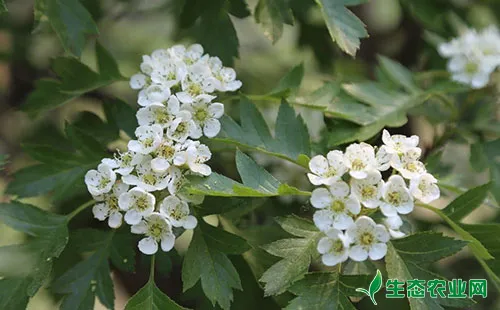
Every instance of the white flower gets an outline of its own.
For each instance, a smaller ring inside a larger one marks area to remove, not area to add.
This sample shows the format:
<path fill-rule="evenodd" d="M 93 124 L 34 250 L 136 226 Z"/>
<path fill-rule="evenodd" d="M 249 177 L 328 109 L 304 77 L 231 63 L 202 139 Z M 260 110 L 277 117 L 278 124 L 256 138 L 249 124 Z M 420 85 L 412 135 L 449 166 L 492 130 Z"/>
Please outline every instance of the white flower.
<path fill-rule="evenodd" d="M 141 64 L 140 63 L 140 68 L 143 73 L 147 75 L 150 75 L 154 69 L 154 68 L 158 66 L 158 62 L 148 55 L 143 55 L 142 58 L 143 60 Z"/>
<path fill-rule="evenodd" d="M 137 224 L 131 227 L 131 232 L 135 234 L 145 234 L 147 237 L 139 241 L 138 247 L 141 252 L 147 255 L 154 255 L 158 250 L 158 243 L 160 243 L 161 248 L 164 252 L 168 252 L 173 248 L 175 241 L 175 235 L 173 234 L 171 225 L 165 217 L 159 213 L 155 212 L 146 217 Z"/>
<path fill-rule="evenodd" d="M 392 175 L 388 180 L 382 187 L 382 196 L 383 200 L 380 206 L 382 213 L 386 216 L 393 216 L 398 214 L 407 214 L 413 211 L 414 206 L 414 202 L 409 190 L 407 189 L 406 184 L 404 180 L 401 176 L 397 175 Z"/>
<path fill-rule="evenodd" d="M 159 103 L 153 103 L 149 105 L 138 110 L 137 114 L 136 114 L 139 125 L 144 126 L 156 124 L 160 125 L 162 128 L 166 128 L 174 120 L 175 116 L 180 110 L 180 105 L 178 100 L 175 96 L 171 96 L 168 100 L 166 105 Z"/>
<path fill-rule="evenodd" d="M 181 188 L 185 183 L 187 181 L 179 168 L 174 166 L 170 166 L 170 167 L 167 171 L 169 178 L 167 188 L 169 192 L 171 195 L 175 195 Z"/>
<path fill-rule="evenodd" d="M 195 143 L 191 143 L 183 153 L 182 151 L 183 156 L 176 157 L 176 165 L 182 166 L 182 165 L 186 164 L 192 172 L 200 174 L 204 176 L 208 176 L 212 172 L 210 167 L 204 163 L 209 160 L 212 154 L 207 146 L 203 144 Z"/>
<path fill-rule="evenodd" d="M 393 215 L 395 216 L 386 217 L 384 220 L 384 224 L 388 230 L 392 238 L 396 239 L 401 238 L 406 236 L 405 233 L 401 232 L 400 229 L 403 224 L 403 222 L 400 216 L 398 215 Z"/>
<path fill-rule="evenodd" d="M 378 168 L 378 164 L 375 157 L 375 153 L 374 148 L 370 145 L 363 142 L 359 144 L 352 144 L 347 147 L 345 153 L 344 158 L 344 162 L 346 166 L 349 170 L 350 175 L 354 178 L 359 179 L 363 179 L 367 177 L 369 172 L 374 170 Z"/>
<path fill-rule="evenodd" d="M 451 72 L 453 80 L 465 84 L 469 84 L 473 88 L 477 89 L 485 87 L 489 82 L 490 76 L 496 67 L 490 62 L 478 55 L 467 56 L 463 55 L 454 57 L 448 62 L 447 69 Z"/>
<path fill-rule="evenodd" d="M 218 102 L 212 103 L 210 102 L 216 97 L 208 95 L 201 95 L 196 97 L 192 103 L 188 103 L 184 104 L 182 108 L 190 112 L 193 120 L 197 128 L 197 132 L 203 132 L 205 136 L 211 138 L 216 136 L 219 132 L 221 128 L 220 123 L 218 119 L 224 114 L 224 105 Z"/>
<path fill-rule="evenodd" d="M 212 77 L 211 69 L 206 65 L 201 63 L 197 63 L 189 68 L 189 72 L 187 77 L 182 80 L 181 84 L 182 88 L 181 92 L 176 93 L 177 98 L 183 103 L 192 103 L 196 97 L 200 95 L 213 93 L 215 91 L 215 87 L 216 79 Z"/>
<path fill-rule="evenodd" d="M 153 170 L 151 165 L 152 157 L 148 155 L 144 157 L 144 160 L 135 168 L 136 175 L 132 174 L 128 175 L 122 177 L 123 182 L 130 185 L 135 185 L 149 192 L 160 190 L 167 188 L 172 180 L 172 176 L 167 172 L 169 172 L 168 168 L 165 172 L 161 173 L 156 172 Z"/>
<path fill-rule="evenodd" d="M 143 74 L 140 73 L 133 75 L 130 80 L 130 87 L 133 89 L 141 89 L 146 86 L 147 82 L 147 77 Z"/>
<path fill-rule="evenodd" d="M 85 181 L 88 190 L 92 196 L 97 196 L 109 192 L 113 186 L 116 180 L 116 174 L 109 165 L 102 163 L 98 165 L 97 170 L 90 170 L 86 173 L 85 177 Z"/>
<path fill-rule="evenodd" d="M 135 134 L 138 140 L 130 140 L 128 143 L 128 147 L 131 151 L 143 154 L 148 154 L 156 150 L 156 149 L 160 144 L 162 140 L 163 134 L 163 130 L 161 126 L 157 124 L 149 126 L 140 126 L 135 130 Z"/>
<path fill-rule="evenodd" d="M 420 148 L 411 148 L 401 155 L 393 157 L 392 164 L 393 168 L 400 172 L 403 177 L 407 179 L 411 179 L 417 177 L 426 172 L 425 164 L 417 160 L 420 158 L 421 150 Z"/>
<path fill-rule="evenodd" d="M 382 135 L 382 140 L 385 145 L 385 151 L 390 154 L 395 154 L 399 155 L 404 153 L 409 150 L 417 147 L 419 142 L 419 137 L 415 135 L 410 136 L 412 137 L 407 137 L 403 135 L 391 135 L 388 131 L 384 129 Z"/>
<path fill-rule="evenodd" d="M 175 196 L 167 196 L 160 205 L 160 211 L 170 222 L 174 227 L 182 227 L 186 229 L 194 229 L 197 224 L 197 220 L 195 216 L 189 215 L 190 211 L 187 202 L 182 200 Z"/>
<path fill-rule="evenodd" d="M 392 154 L 387 151 L 387 147 L 386 145 L 382 145 L 377 151 L 375 156 L 378 167 L 376 168 L 381 171 L 385 171 L 389 169 L 391 165 L 391 161 L 394 156 L 394 154 Z"/>
<path fill-rule="evenodd" d="M 344 163 L 344 157 L 341 151 L 333 150 L 335 151 L 331 151 L 327 154 L 327 158 L 321 155 L 317 155 L 312 158 L 309 163 L 309 168 L 312 173 L 308 173 L 307 175 L 310 181 L 314 185 L 331 185 L 342 177 L 347 171 L 347 169 Z"/>
<path fill-rule="evenodd" d="M 151 161 L 151 167 L 153 171 L 160 173 L 167 171 L 167 170 L 173 162 L 175 158 L 181 154 L 183 145 L 175 142 L 169 139 L 164 139 L 154 153 L 155 157 Z"/>
<path fill-rule="evenodd" d="M 215 88 L 219 91 L 225 92 L 228 91 L 235 91 L 239 89 L 242 85 L 242 81 L 236 80 L 236 73 L 234 69 L 225 67 L 225 68 L 220 69 L 220 71 L 219 71 L 214 74 L 217 80 L 215 84 Z"/>
<path fill-rule="evenodd" d="M 350 243 L 352 244 L 349 250 L 349 257 L 355 261 L 365 261 L 368 257 L 372 260 L 378 260 L 384 257 L 387 251 L 387 246 L 386 244 L 389 240 L 389 235 L 386 229 L 383 225 L 377 224 L 370 218 L 366 216 L 360 216 L 355 222 L 353 226 L 349 227 L 346 232 L 346 235 Z"/>
<path fill-rule="evenodd" d="M 193 44 L 187 48 L 184 54 L 184 61 L 187 65 L 191 65 L 197 62 L 202 56 L 204 51 L 202 46 L 199 44 Z"/>
<path fill-rule="evenodd" d="M 424 203 L 429 203 L 439 198 L 440 196 L 440 191 L 438 186 L 436 185 L 437 181 L 430 173 L 425 173 L 415 178 L 410 180 L 410 191 L 414 197 Z"/>
<path fill-rule="evenodd" d="M 92 210 L 94 217 L 103 222 L 108 217 L 108 225 L 112 228 L 117 228 L 121 226 L 123 217 L 120 211 L 118 203 L 118 197 L 123 193 L 128 191 L 129 186 L 123 183 L 115 183 L 110 192 L 102 195 L 96 196 L 94 198 L 98 203 L 94 206 Z"/>
<path fill-rule="evenodd" d="M 167 128 L 167 137 L 177 142 L 184 142 L 189 136 L 197 138 L 201 137 L 201 132 L 197 131 L 195 123 L 192 119 L 192 115 L 187 111 L 180 111 L 176 116 L 176 117 L 170 124 Z"/>
<path fill-rule="evenodd" d="M 154 195 L 145 191 L 141 187 L 136 187 L 131 189 L 127 192 L 120 195 L 118 201 L 119 208 L 126 211 L 124 219 L 127 224 L 134 225 L 139 223 L 143 217 L 145 217 L 153 213 L 155 206 L 156 200 Z"/>
<path fill-rule="evenodd" d="M 341 231 L 335 229 L 331 229 L 325 232 L 326 237 L 321 238 L 317 245 L 317 249 L 320 254 L 322 254 L 322 262 L 327 266 L 333 266 L 343 262 L 347 260 L 348 256 L 349 244 L 347 239 Z"/>
<path fill-rule="evenodd" d="M 367 177 L 364 179 L 358 179 L 352 178 L 350 182 L 352 194 L 366 207 L 372 209 L 377 208 L 381 204 L 382 188 L 384 183 L 380 172 L 376 170 L 372 170 L 374 171 L 369 172 Z"/>
<path fill-rule="evenodd" d="M 312 192 L 311 203 L 314 207 L 323 210 L 316 211 L 313 218 L 315 224 L 321 231 L 326 231 L 332 228 L 339 229 L 345 229 L 353 224 L 352 216 L 359 214 L 361 208 L 358 200 L 354 197 L 349 195 L 349 188 L 348 184 L 342 181 L 338 181 L 330 186 L 328 189 L 324 188 L 317 188 Z"/>
<path fill-rule="evenodd" d="M 118 155 L 115 154 L 115 158 L 112 159 L 108 158 L 103 159 L 101 162 L 111 167 L 114 171 L 116 173 L 123 175 L 128 175 L 134 170 L 135 166 L 142 162 L 144 155 L 136 152 L 128 151 L 124 153 L 118 153 Z"/>
<path fill-rule="evenodd" d="M 147 106 L 153 103 L 162 103 L 166 101 L 170 97 L 171 93 L 169 88 L 161 85 L 154 84 L 147 87 L 139 92 L 138 97 L 138 104 L 142 106 Z"/>
<path fill-rule="evenodd" d="M 151 80 L 155 83 L 161 85 L 166 88 L 170 88 L 176 85 L 183 79 L 184 79 L 187 73 L 187 69 L 184 63 L 177 61 L 170 61 L 169 63 L 163 64 L 152 71 L 151 76 Z"/>

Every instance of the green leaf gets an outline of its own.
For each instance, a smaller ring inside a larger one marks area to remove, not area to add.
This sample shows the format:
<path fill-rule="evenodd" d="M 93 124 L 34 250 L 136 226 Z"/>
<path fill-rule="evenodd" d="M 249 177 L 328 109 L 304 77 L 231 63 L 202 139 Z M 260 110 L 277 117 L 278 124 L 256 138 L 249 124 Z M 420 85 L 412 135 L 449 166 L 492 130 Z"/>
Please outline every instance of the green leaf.
<path fill-rule="evenodd" d="M 224 64 L 231 65 L 233 64 L 233 58 L 238 56 L 239 41 L 233 24 L 226 9 L 226 1 L 222 0 L 215 0 L 210 2 L 210 6 L 204 8 L 201 15 L 200 22 L 196 30 L 196 36 L 199 43 L 202 44 L 206 52 L 214 56 L 218 56 L 222 60 Z"/>
<path fill-rule="evenodd" d="M 119 139 L 119 130 L 117 125 L 110 122 L 103 121 L 100 117 L 93 113 L 85 111 L 79 113 L 76 120 L 71 125 L 75 127 L 89 135 L 99 142 L 102 145 L 106 145 L 118 139 Z"/>
<path fill-rule="evenodd" d="M 188 309 L 177 304 L 172 300 L 158 288 L 154 282 L 154 280 L 150 279 L 145 286 L 140 289 L 127 303 L 125 310 L 157 310 L 161 309 L 176 310 Z"/>
<path fill-rule="evenodd" d="M 480 259 L 480 262 L 484 269 L 495 285 L 498 291 L 500 291 L 500 245 L 498 241 L 498 237 L 500 234 L 500 224 L 462 224 L 461 227 L 468 232 L 483 244 L 487 248 L 491 255 L 495 257 L 495 259 L 486 261 Z"/>
<path fill-rule="evenodd" d="M 236 160 L 237 168 L 243 183 L 240 183 L 217 173 L 212 173 L 210 176 L 201 178 L 197 177 L 192 177 L 190 181 L 190 186 L 186 189 L 193 194 L 201 194 L 211 196 L 236 197 L 267 197 L 285 195 L 310 195 L 310 192 L 301 191 L 296 188 L 280 182 L 276 179 L 264 169 L 258 165 L 249 157 L 237 149 L 236 156 Z"/>
<path fill-rule="evenodd" d="M 4 2 L 4 0 L 0 0 L 0 14 L 7 13 L 8 11 L 8 10 Z"/>
<path fill-rule="evenodd" d="M 356 308 L 349 299 L 350 296 L 357 297 L 362 296 L 353 289 L 357 287 L 367 287 L 370 277 L 366 275 L 340 275 L 335 272 L 313 272 L 305 275 L 304 279 L 297 281 L 294 285 L 290 287 L 289 291 L 297 296 L 288 305 L 285 309 L 290 310 L 308 309 L 315 310 L 346 309 L 355 310 Z"/>
<path fill-rule="evenodd" d="M 304 74 L 304 67 L 303 63 L 302 63 L 294 67 L 283 76 L 278 83 L 278 85 L 265 96 L 282 97 L 288 97 L 292 91 L 297 90 L 301 84 Z"/>
<path fill-rule="evenodd" d="M 234 120 L 227 116 L 223 116 L 221 120 L 222 129 L 219 137 L 214 140 L 251 149 L 284 159 L 295 163 L 307 167 L 302 158 L 310 155 L 310 141 L 307 128 L 301 116 L 295 114 L 293 108 L 284 101 L 281 103 L 276 126 L 276 138 L 273 138 L 265 121 L 258 109 L 247 98 L 243 97 L 240 103 L 240 113 L 241 125 L 237 124 Z"/>
<path fill-rule="evenodd" d="M 269 253 L 282 259 L 273 265 L 264 273 L 260 279 L 261 282 L 265 283 L 264 290 L 266 296 L 281 294 L 296 281 L 304 277 L 308 270 L 312 260 L 320 256 L 316 249 L 317 243 L 322 235 L 317 229 L 311 221 L 294 216 L 290 216 L 283 218 L 278 218 L 277 221 L 284 230 L 293 235 L 300 238 L 294 238 L 282 239 L 263 246 L 263 249 Z"/>
<path fill-rule="evenodd" d="M 29 94 L 27 100 L 20 108 L 33 117 L 41 113 L 62 105 L 79 96 L 85 93 L 108 85 L 123 78 L 118 71 L 117 65 L 108 53 L 101 45 L 97 43 L 95 49 L 98 66 L 102 72 L 96 73 L 87 66 L 74 58 L 66 57 L 60 57 L 55 59 L 53 63 L 52 68 L 59 77 L 59 80 L 49 79 L 42 79 L 37 81 L 35 85 L 35 90 Z"/>
<path fill-rule="evenodd" d="M 111 261 L 115 267 L 122 271 L 127 272 L 134 272 L 135 270 L 136 257 L 135 244 L 137 244 L 137 236 L 132 234 L 128 230 L 124 232 L 117 231 L 114 235 L 110 250 L 110 257 Z"/>
<path fill-rule="evenodd" d="M 123 101 L 116 98 L 105 102 L 103 106 L 106 117 L 109 123 L 122 130 L 132 139 L 135 139 L 135 130 L 138 126 L 136 115 L 136 111 L 129 105 Z"/>
<path fill-rule="evenodd" d="M 282 36 L 284 25 L 285 23 L 291 25 L 293 24 L 293 16 L 287 0 L 259 0 L 254 12 L 255 19 L 257 23 L 261 24 L 264 31 L 264 35 L 274 43 Z"/>
<path fill-rule="evenodd" d="M 411 92 L 419 91 L 419 87 L 415 83 L 412 72 L 405 67 L 398 63 L 386 57 L 379 55 L 377 58 L 379 62 L 380 68 L 388 77 L 394 84 L 402 86 L 406 91 Z"/>
<path fill-rule="evenodd" d="M 85 157 L 98 161 L 104 157 L 108 155 L 106 151 L 106 147 L 104 146 L 91 135 L 85 131 L 81 129 L 70 124 L 66 124 L 65 131 L 66 135 L 76 149 L 77 147 L 81 153 Z"/>
<path fill-rule="evenodd" d="M 459 196 L 448 205 L 442 212 L 449 217 L 452 221 L 459 221 L 479 207 L 486 198 L 491 185 L 492 184 L 488 183 L 471 189 L 463 194 Z"/>
<path fill-rule="evenodd" d="M 35 17 L 40 20 L 41 16 L 45 16 L 67 52 L 71 53 L 79 57 L 85 45 L 86 37 L 92 35 L 99 35 L 98 29 L 90 14 L 84 6 L 77 0 L 37 0 L 35 8 L 42 11 L 35 12 Z"/>
<path fill-rule="evenodd" d="M 316 0 L 321 9 L 324 18 L 331 37 L 343 51 L 352 56 L 355 56 L 356 52 L 359 48 L 360 44 L 360 39 L 369 36 L 362 21 L 357 18 L 353 13 L 346 8 L 346 6 L 355 5 L 365 2 L 365 0 L 342 0 L 338 1 L 322 0 Z"/>
<path fill-rule="evenodd" d="M 59 256 L 65 247 L 68 240 L 67 217 L 49 213 L 31 205 L 25 204 L 18 202 L 0 204 L 0 221 L 16 230 L 23 232 L 34 238 L 22 245 L 22 246 L 30 256 L 31 261 L 35 267 L 30 270 L 26 276 L 22 278 L 7 278 L 0 281 L 0 287 L 5 286 L 10 288 L 6 291 L 10 294 L 7 298 L 0 298 L 0 309 L 24 309 L 22 306 L 26 304 L 30 297 L 34 296 L 47 279 L 51 273 L 53 260 Z"/>
<path fill-rule="evenodd" d="M 413 279 L 418 279 L 427 280 L 444 277 L 431 272 L 427 269 L 427 265 L 457 252 L 466 244 L 466 242 L 442 236 L 440 233 L 430 232 L 424 232 L 408 236 L 402 239 L 394 240 L 387 244 L 388 248 L 385 259 L 387 272 L 389 278 L 405 281 Z M 442 305 L 450 305 L 446 299 L 433 299 L 428 296 L 424 298 L 408 298 L 411 310 L 430 309 L 443 309 Z M 466 307 L 471 305 L 472 301 L 468 299 L 460 300 L 458 307 Z"/>
<path fill-rule="evenodd" d="M 229 0 L 229 13 L 234 16 L 239 18 L 243 18 L 248 17 L 251 13 L 246 2 L 246 0 Z"/>
<path fill-rule="evenodd" d="M 229 309 L 233 296 L 232 289 L 242 289 L 240 278 L 235 268 L 227 256 L 227 254 L 240 254 L 250 249 L 245 240 L 237 236 L 213 227 L 200 220 L 198 225 L 194 231 L 194 235 L 183 262 L 182 271 L 183 290 L 185 291 L 191 288 L 200 280 L 203 291 L 214 307 L 217 302 L 222 309 Z"/>
<path fill-rule="evenodd" d="M 500 148 L 500 137 L 498 139 L 486 142 L 487 143 L 482 144 L 482 148 L 477 151 L 476 157 L 480 157 L 485 162 L 481 163 L 482 166 L 486 165 L 486 162 L 489 167 L 489 171 L 490 177 L 492 184 L 490 188 L 490 193 L 494 196 L 497 203 L 500 203 L 500 162 L 498 159 L 498 151 Z"/>

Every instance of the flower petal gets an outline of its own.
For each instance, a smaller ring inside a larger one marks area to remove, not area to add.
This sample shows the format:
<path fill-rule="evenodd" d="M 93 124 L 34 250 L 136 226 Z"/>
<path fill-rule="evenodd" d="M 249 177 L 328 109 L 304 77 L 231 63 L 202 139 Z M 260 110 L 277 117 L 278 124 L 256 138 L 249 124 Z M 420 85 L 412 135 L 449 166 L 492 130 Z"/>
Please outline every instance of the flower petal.
<path fill-rule="evenodd" d="M 158 250 L 158 244 L 152 237 L 148 237 L 139 241 L 138 246 L 139 250 L 143 253 L 147 255 L 151 255 L 155 254 Z"/>

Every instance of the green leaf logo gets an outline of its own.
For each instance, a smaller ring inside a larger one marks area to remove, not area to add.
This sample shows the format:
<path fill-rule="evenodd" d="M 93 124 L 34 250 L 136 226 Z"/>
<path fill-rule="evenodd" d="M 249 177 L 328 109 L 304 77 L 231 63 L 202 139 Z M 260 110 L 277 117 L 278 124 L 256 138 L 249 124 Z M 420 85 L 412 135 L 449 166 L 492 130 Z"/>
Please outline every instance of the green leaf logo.
<path fill-rule="evenodd" d="M 377 305 L 375 298 L 375 294 L 381 289 L 382 285 L 382 277 L 381 273 L 378 269 L 377 272 L 375 276 L 371 282 L 369 288 L 369 292 L 365 289 L 361 288 L 357 288 L 356 291 L 361 292 L 369 296 L 374 305 Z"/>

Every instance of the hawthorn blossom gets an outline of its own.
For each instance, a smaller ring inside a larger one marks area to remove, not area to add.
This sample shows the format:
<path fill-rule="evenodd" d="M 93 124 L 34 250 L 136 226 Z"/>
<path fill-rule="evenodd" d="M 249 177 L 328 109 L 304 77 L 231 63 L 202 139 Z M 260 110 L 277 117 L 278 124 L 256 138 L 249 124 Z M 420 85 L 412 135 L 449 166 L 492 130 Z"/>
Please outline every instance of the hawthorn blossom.
<path fill-rule="evenodd" d="M 116 180 L 116 174 L 109 165 L 102 163 L 98 165 L 97 170 L 90 170 L 86 173 L 85 177 L 85 181 L 88 190 L 92 196 L 98 196 L 109 192 L 112 188 Z"/>
<path fill-rule="evenodd" d="M 169 251 L 173 248 L 175 241 L 175 235 L 173 234 L 171 225 L 167 219 L 160 213 L 154 212 L 144 218 L 138 223 L 131 227 L 131 232 L 135 234 L 142 234 L 147 236 L 138 242 L 138 247 L 141 252 L 147 255 L 154 255 L 158 250 L 159 243 L 161 248 L 165 253 Z"/>
<path fill-rule="evenodd" d="M 144 126 L 152 125 L 156 124 L 164 128 L 168 127 L 175 117 L 180 110 L 180 105 L 178 99 L 174 96 L 170 96 L 166 103 L 166 105 L 158 102 L 153 103 L 149 105 L 138 110 L 137 114 L 136 114 L 139 125 Z"/>
<path fill-rule="evenodd" d="M 168 100 L 171 94 L 170 89 L 161 85 L 153 84 L 144 89 L 139 92 L 138 99 L 138 104 L 142 106 L 147 106 L 153 103 L 162 103 Z"/>
<path fill-rule="evenodd" d="M 132 89 L 141 89 L 145 87 L 147 83 L 147 76 L 143 74 L 139 73 L 134 75 L 130 78 L 130 83 L 129 83 Z"/>
<path fill-rule="evenodd" d="M 344 157 L 341 151 L 334 150 L 328 153 L 326 158 L 321 155 L 317 155 L 312 158 L 309 163 L 309 168 L 311 172 L 307 174 L 310 181 L 314 185 L 330 185 L 338 180 L 347 172 L 347 168 L 344 162 Z"/>
<path fill-rule="evenodd" d="M 120 195 L 118 200 L 118 204 L 121 210 L 126 211 L 124 219 L 127 224 L 134 225 L 139 223 L 143 217 L 147 216 L 153 213 L 155 206 L 156 201 L 155 196 L 139 187 L 134 187 L 127 192 Z"/>
<path fill-rule="evenodd" d="M 419 137 L 415 135 L 410 136 L 412 137 L 407 137 L 403 135 L 391 135 L 388 131 L 384 129 L 382 135 L 382 140 L 385 145 L 385 151 L 390 154 L 401 155 L 409 150 L 417 147 L 419 142 Z"/>
<path fill-rule="evenodd" d="M 352 144 L 346 148 L 344 159 L 345 166 L 349 169 L 349 174 L 354 178 L 359 179 L 363 179 L 367 177 L 369 172 L 377 169 L 379 165 L 376 160 L 374 148 L 370 145 L 363 142 L 359 144 Z"/>
<path fill-rule="evenodd" d="M 155 124 L 150 126 L 140 126 L 135 130 L 135 134 L 138 140 L 130 140 L 128 143 L 128 148 L 132 151 L 138 153 L 144 154 L 148 154 L 154 151 L 160 144 L 162 140 L 163 134 L 163 128 L 159 125 Z"/>
<path fill-rule="evenodd" d="M 384 257 L 387 252 L 387 246 L 386 244 L 390 238 L 389 234 L 384 226 L 380 224 L 376 224 L 372 219 L 366 216 L 359 216 L 353 225 L 347 229 L 346 234 L 348 240 L 351 245 L 349 249 L 349 257 L 355 261 L 365 261 L 368 257 L 372 260 L 378 260 Z"/>
<path fill-rule="evenodd" d="M 345 229 L 353 224 L 353 220 L 352 216 L 359 214 L 361 208 L 358 200 L 354 196 L 350 195 L 350 190 L 348 184 L 342 181 L 338 181 L 330 186 L 328 189 L 324 188 L 318 188 L 313 191 L 311 197 L 311 203 L 315 208 L 322 209 L 315 212 L 313 219 L 315 224 L 320 230 L 325 231 L 332 228 L 339 229 Z"/>
<path fill-rule="evenodd" d="M 167 136 L 168 138 L 181 143 L 185 141 L 189 136 L 193 137 L 194 136 L 198 138 L 201 136 L 201 132 L 197 132 L 197 129 L 192 117 L 191 113 L 187 111 L 180 111 L 176 116 L 176 117 L 170 124 L 167 128 Z"/>
<path fill-rule="evenodd" d="M 175 196 L 167 196 L 160 205 L 160 213 L 164 215 L 170 222 L 174 227 L 182 227 L 186 229 L 194 229 L 197 224 L 197 220 L 195 216 L 190 215 L 190 211 L 187 202 L 182 200 Z"/>
<path fill-rule="evenodd" d="M 437 185 L 437 180 L 432 175 L 428 173 L 424 173 L 415 178 L 410 180 L 410 191 L 413 196 L 414 197 L 424 203 L 429 203 L 439 198 L 440 196 L 440 191 Z"/>
<path fill-rule="evenodd" d="M 210 102 L 216 97 L 208 95 L 201 95 L 196 97 L 192 103 L 187 103 L 183 105 L 183 109 L 189 111 L 196 126 L 196 132 L 203 132 L 204 135 L 209 138 L 215 137 L 219 132 L 221 128 L 221 125 L 218 119 L 224 114 L 224 105 L 218 102 L 212 103 Z"/>
<path fill-rule="evenodd" d="M 135 170 L 136 174 L 132 174 L 128 175 L 122 177 L 123 182 L 130 185 L 134 185 L 139 187 L 149 192 L 160 190 L 167 188 L 172 180 L 172 176 L 168 174 L 168 170 L 162 173 L 156 172 L 151 167 L 152 157 L 149 155 L 144 157 L 144 160 L 137 166 Z"/>
<path fill-rule="evenodd" d="M 398 214 L 407 214 L 413 211 L 414 205 L 413 197 L 408 189 L 404 180 L 401 176 L 397 175 L 392 175 L 388 180 L 382 187 L 382 196 L 383 200 L 380 206 L 382 213 L 387 216 L 393 216 Z"/>
<path fill-rule="evenodd" d="M 108 219 L 108 225 L 112 228 L 117 228 L 121 226 L 123 217 L 121 210 L 118 204 L 118 197 L 122 194 L 128 191 L 129 187 L 127 184 L 117 182 L 113 186 L 110 192 L 94 197 L 94 199 L 98 202 L 93 206 L 92 210 L 94 217 L 101 221 Z"/>
<path fill-rule="evenodd" d="M 349 247 L 349 243 L 347 237 L 340 231 L 336 229 L 330 229 L 325 232 L 326 236 L 320 239 L 317 246 L 317 250 L 321 255 L 322 262 L 327 266 L 334 266 L 347 260 L 348 256 Z"/>
<path fill-rule="evenodd" d="M 424 164 L 418 160 L 420 158 L 421 150 L 420 148 L 413 148 L 408 150 L 404 153 L 398 156 L 393 156 L 392 167 L 400 172 L 403 177 L 407 179 L 412 179 L 421 175 L 427 171 Z"/>
<path fill-rule="evenodd" d="M 406 234 L 405 233 L 400 231 L 401 226 L 402 228 L 403 222 L 399 215 L 393 215 L 395 216 L 390 216 L 385 218 L 383 222 L 392 238 L 396 239 L 401 238 L 406 236 Z"/>
<path fill-rule="evenodd" d="M 358 199 L 366 208 L 373 209 L 379 207 L 381 203 L 382 189 L 384 183 L 380 172 L 376 170 L 370 171 L 365 179 L 358 179 L 352 178 L 350 183 L 352 195 Z"/>
<path fill-rule="evenodd" d="M 121 176 L 130 174 L 134 170 L 135 166 L 142 162 L 144 155 L 139 153 L 136 153 L 131 151 L 127 151 L 127 152 L 115 154 L 115 158 L 112 159 L 108 158 L 104 158 L 101 162 L 107 165 L 112 168 L 114 172 L 123 175 Z"/>

